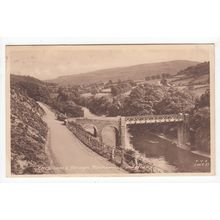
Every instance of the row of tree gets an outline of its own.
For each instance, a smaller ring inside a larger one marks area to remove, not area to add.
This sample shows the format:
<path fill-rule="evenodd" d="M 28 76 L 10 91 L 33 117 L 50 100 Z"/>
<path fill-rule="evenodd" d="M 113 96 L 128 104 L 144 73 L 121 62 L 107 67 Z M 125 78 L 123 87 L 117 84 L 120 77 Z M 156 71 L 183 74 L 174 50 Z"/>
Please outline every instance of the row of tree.
<path fill-rule="evenodd" d="M 94 97 L 96 96 L 88 97 L 81 97 L 74 101 L 79 104 L 88 107 L 93 113 L 98 114 L 110 116 L 123 115 L 131 116 L 134 115 L 157 114 L 170 114 L 182 112 L 189 112 L 193 108 L 194 104 L 194 99 L 187 91 L 183 92 L 176 89 L 172 87 L 158 86 L 146 84 L 144 85 L 139 85 L 132 89 L 131 93 L 127 97 L 119 95 L 112 98 L 110 97 Z"/>
<path fill-rule="evenodd" d="M 146 81 L 159 79 L 168 78 L 170 77 L 170 74 L 168 73 L 164 73 L 160 74 L 147 76 L 145 78 Z"/>

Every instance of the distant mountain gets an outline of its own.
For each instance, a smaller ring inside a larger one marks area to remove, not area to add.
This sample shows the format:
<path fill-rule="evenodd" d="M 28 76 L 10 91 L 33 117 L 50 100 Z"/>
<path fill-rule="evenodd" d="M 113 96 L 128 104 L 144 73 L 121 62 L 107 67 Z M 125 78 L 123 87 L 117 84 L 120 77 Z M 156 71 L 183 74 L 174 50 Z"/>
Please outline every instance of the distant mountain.
<path fill-rule="evenodd" d="M 56 83 L 65 86 L 65 85 L 84 84 L 110 80 L 115 81 L 119 79 L 122 80 L 132 80 L 143 79 L 148 75 L 155 75 L 164 73 L 168 73 L 172 75 L 177 74 L 179 71 L 191 66 L 198 64 L 199 62 L 183 60 L 175 60 L 173 61 L 162 62 L 154 63 L 142 64 L 124 67 L 121 67 L 106 69 L 99 70 L 86 73 L 63 76 L 56 78 L 57 79 L 48 80 L 48 82 Z"/>

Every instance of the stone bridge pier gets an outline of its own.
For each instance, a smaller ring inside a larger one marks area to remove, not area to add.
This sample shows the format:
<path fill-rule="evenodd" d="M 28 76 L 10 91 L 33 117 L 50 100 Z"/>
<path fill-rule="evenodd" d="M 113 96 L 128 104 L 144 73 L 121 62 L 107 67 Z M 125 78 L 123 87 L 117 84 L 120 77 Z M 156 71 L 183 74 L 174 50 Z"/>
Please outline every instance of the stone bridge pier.
<path fill-rule="evenodd" d="M 178 144 L 177 146 L 184 149 L 188 150 L 189 148 L 188 144 L 189 142 L 189 116 L 190 115 L 186 114 L 184 116 L 184 121 L 179 123 L 177 129 L 177 134 Z"/>

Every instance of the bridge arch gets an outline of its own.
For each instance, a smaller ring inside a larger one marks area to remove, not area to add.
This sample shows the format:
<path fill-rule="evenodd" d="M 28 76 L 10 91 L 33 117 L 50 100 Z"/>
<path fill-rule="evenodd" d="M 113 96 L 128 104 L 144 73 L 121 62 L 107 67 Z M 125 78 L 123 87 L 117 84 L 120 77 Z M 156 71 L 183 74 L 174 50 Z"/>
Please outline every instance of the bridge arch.
<path fill-rule="evenodd" d="M 95 137 L 98 137 L 98 131 L 97 127 L 93 124 L 88 124 L 90 123 L 86 124 L 83 124 L 82 126 L 86 132 L 88 132 L 90 134 Z"/>
<path fill-rule="evenodd" d="M 115 126 L 111 125 L 107 125 L 103 127 L 101 131 L 101 137 L 100 137 L 103 143 L 111 146 L 120 146 L 120 133 L 119 129 Z"/>

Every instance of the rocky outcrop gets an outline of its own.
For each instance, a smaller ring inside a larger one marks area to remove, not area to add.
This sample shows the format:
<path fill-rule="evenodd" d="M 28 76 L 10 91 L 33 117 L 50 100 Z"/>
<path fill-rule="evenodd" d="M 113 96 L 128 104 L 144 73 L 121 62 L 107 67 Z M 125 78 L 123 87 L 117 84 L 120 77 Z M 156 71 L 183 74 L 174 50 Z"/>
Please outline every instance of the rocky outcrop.
<path fill-rule="evenodd" d="M 43 110 L 34 99 L 32 99 L 26 95 L 25 91 L 14 86 L 11 89 L 11 174 L 41 174 L 52 173 L 52 171 L 49 167 L 49 160 L 46 151 L 47 137 L 48 129 L 46 123 L 42 119 L 44 112 Z"/>

